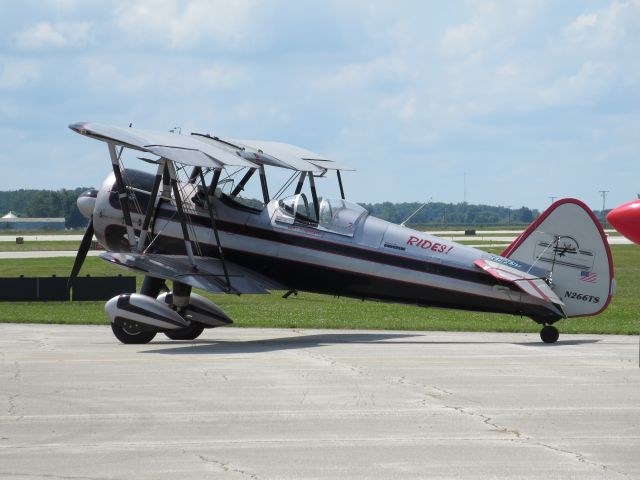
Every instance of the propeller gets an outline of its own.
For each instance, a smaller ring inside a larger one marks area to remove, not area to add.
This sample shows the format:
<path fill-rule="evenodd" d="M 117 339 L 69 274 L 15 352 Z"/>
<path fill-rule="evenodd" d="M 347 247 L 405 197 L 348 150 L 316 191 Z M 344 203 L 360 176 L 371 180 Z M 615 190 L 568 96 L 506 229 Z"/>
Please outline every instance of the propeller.
<path fill-rule="evenodd" d="M 91 217 L 78 250 L 67 284 L 67 288 L 70 289 L 76 279 L 88 252 L 89 251 L 94 234 L 93 217 Z"/>

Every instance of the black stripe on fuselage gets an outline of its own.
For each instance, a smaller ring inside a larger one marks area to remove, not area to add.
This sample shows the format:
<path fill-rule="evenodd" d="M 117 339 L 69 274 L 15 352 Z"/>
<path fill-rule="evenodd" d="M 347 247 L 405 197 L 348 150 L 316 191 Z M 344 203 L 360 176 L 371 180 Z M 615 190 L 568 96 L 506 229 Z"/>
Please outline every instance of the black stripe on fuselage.
<path fill-rule="evenodd" d="M 236 223 L 225 220 L 217 220 L 216 224 L 219 230 L 227 233 L 231 233 L 313 250 L 329 253 L 391 266 L 398 267 L 485 285 L 493 285 L 497 282 L 486 273 L 403 256 L 360 247 L 292 234 L 287 232 Z M 209 228 L 211 224 L 209 218 L 196 215 L 189 215 L 191 222 L 196 225 Z M 158 219 L 171 220 L 175 218 L 175 214 L 170 210 L 161 208 L 158 212 Z M 223 244 L 225 251 L 228 247 Z"/>
<path fill-rule="evenodd" d="M 415 305 L 521 315 L 530 317 L 542 323 L 551 323 L 560 318 L 542 305 L 521 303 L 433 286 L 424 285 L 400 280 L 376 276 L 329 266 L 313 264 L 295 260 L 272 257 L 263 254 L 225 247 L 225 258 L 270 277 L 291 288 L 318 293 Z M 153 244 L 163 253 L 184 254 L 184 242 L 180 239 L 160 235 Z M 121 237 L 125 232 L 124 227 L 113 225 L 107 228 L 107 238 Z M 212 249 L 202 254 L 216 253 Z"/>
<path fill-rule="evenodd" d="M 218 219 L 216 225 L 219 231 L 241 235 L 343 256 L 421 272 L 486 285 L 493 285 L 497 283 L 493 277 L 483 272 L 434 262 L 424 259 L 417 259 L 373 249 L 333 242 L 327 240 L 306 237 L 272 229 L 254 226 Z M 165 204 L 158 209 L 155 220 L 160 219 L 175 222 L 176 210 Z M 191 224 L 211 229 L 211 221 L 208 217 L 195 214 L 187 214 Z M 148 195 L 136 192 L 139 201 L 143 209 L 148 201 Z M 111 194 L 110 199 L 111 206 L 120 210 L 119 200 L 116 194 Z M 144 175 L 139 175 L 136 179 L 141 185 L 148 180 Z M 208 255 L 217 256 L 217 250 L 212 250 Z M 130 209 L 136 206 L 130 203 Z M 222 247 L 226 250 L 224 243 Z"/>

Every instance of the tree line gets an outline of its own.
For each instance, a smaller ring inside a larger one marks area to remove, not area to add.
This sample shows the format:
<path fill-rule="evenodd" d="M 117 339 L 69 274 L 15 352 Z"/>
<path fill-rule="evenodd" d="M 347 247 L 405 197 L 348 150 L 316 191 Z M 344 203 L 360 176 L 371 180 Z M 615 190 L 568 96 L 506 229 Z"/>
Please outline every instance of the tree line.
<path fill-rule="evenodd" d="M 523 206 L 515 209 L 499 206 L 469 204 L 465 202 L 455 204 L 449 203 L 433 202 L 428 204 L 406 223 L 412 226 L 449 226 L 518 225 L 528 224 L 538 216 L 540 212 Z M 48 190 L 22 190 L 0 192 L 0 216 L 12 211 L 20 217 L 64 217 L 66 228 L 84 228 L 87 224 L 87 220 L 79 211 L 76 204 L 77 197 L 88 187 L 79 187 L 74 189 Z M 406 219 L 423 204 L 416 202 L 407 202 L 401 203 L 384 202 L 380 203 L 361 203 L 372 215 L 399 224 Z"/>
<path fill-rule="evenodd" d="M 465 202 L 455 204 L 451 203 L 432 202 L 427 204 L 407 222 L 408 226 L 418 227 L 423 226 L 461 226 L 506 225 L 525 225 L 530 223 L 539 216 L 540 212 L 534 209 L 530 209 L 524 206 L 516 209 L 501 206 L 479 205 L 470 204 Z M 417 202 L 396 203 L 388 202 L 371 204 L 367 203 L 360 204 L 375 216 L 396 223 L 401 223 L 424 204 Z"/>
<path fill-rule="evenodd" d="M 64 217 L 66 228 L 85 228 L 88 221 L 80 212 L 77 207 L 76 201 L 79 195 L 89 187 L 79 187 L 74 189 L 48 190 L 32 190 L 22 189 L 14 191 L 0 191 L 0 217 L 11 211 L 19 217 L 42 217 L 49 218 Z"/>

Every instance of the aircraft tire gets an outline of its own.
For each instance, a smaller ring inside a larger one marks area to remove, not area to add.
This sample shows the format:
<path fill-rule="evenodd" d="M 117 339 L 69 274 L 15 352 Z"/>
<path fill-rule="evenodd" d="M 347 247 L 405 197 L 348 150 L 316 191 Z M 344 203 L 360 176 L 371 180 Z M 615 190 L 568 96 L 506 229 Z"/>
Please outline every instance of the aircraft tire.
<path fill-rule="evenodd" d="M 137 325 L 135 322 L 131 322 L 129 326 L 123 327 L 112 323 L 111 326 L 113 332 L 117 339 L 124 344 L 148 344 L 155 336 L 157 332 L 148 332 L 137 329 Z"/>
<path fill-rule="evenodd" d="M 173 340 L 193 340 L 197 338 L 204 330 L 204 326 L 199 324 L 193 323 L 187 327 L 181 329 L 170 331 L 164 332 L 167 337 Z"/>
<path fill-rule="evenodd" d="M 559 332 L 557 328 L 551 325 L 546 325 L 541 329 L 540 336 L 541 340 L 545 343 L 554 343 L 558 340 L 559 336 Z"/>

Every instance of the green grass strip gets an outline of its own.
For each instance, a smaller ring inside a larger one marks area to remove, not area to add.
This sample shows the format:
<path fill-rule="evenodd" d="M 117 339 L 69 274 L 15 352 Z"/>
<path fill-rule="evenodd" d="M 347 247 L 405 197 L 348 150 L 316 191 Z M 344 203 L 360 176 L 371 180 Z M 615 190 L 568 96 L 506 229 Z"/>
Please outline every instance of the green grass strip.
<path fill-rule="evenodd" d="M 207 295 L 235 320 L 235 326 L 242 327 L 369 329 L 402 330 L 525 332 L 537 332 L 541 328 L 529 319 L 514 316 L 417 307 L 335 297 L 301 292 L 298 297 L 281 298 L 281 291 L 268 295 Z M 640 334 L 640 299 L 637 294 L 640 290 L 640 247 L 632 245 L 612 246 L 618 287 L 609 309 L 599 316 L 562 320 L 557 324 L 562 333 Z M 105 302 L 0 302 L 0 322 L 27 323 L 92 324 L 109 324 L 103 309 Z M 0 260 L 0 276 L 68 276 L 74 258 Z M 95 276 L 115 275 L 127 272 L 93 257 L 88 257 L 81 273 Z M 138 288 L 142 280 L 138 276 Z"/>

